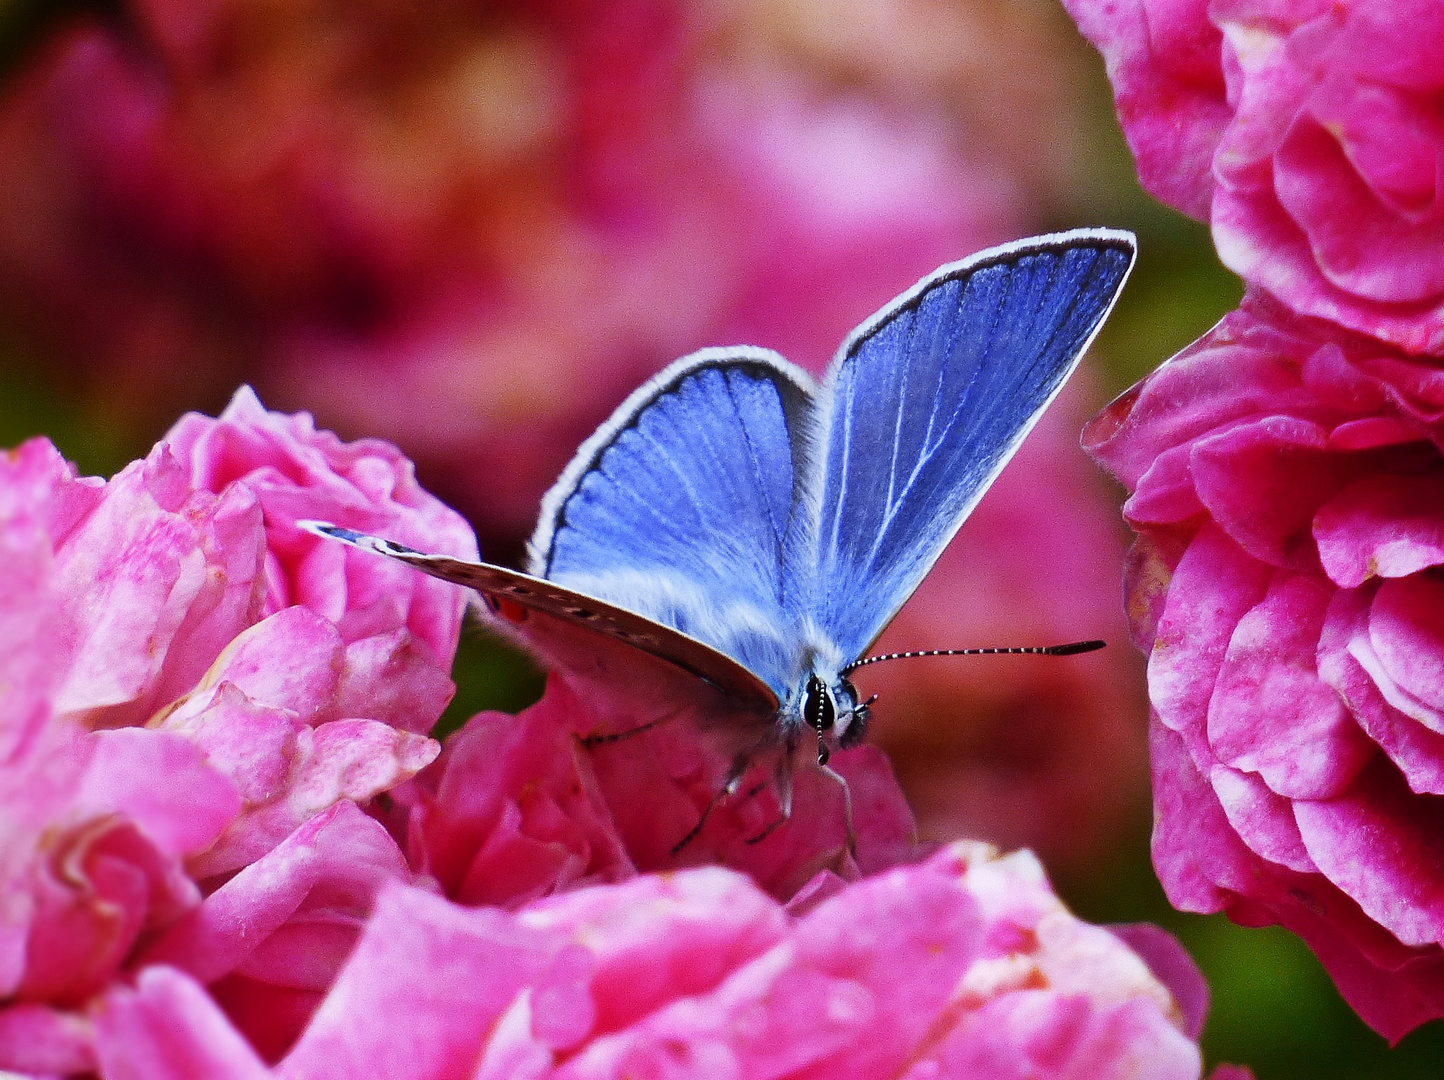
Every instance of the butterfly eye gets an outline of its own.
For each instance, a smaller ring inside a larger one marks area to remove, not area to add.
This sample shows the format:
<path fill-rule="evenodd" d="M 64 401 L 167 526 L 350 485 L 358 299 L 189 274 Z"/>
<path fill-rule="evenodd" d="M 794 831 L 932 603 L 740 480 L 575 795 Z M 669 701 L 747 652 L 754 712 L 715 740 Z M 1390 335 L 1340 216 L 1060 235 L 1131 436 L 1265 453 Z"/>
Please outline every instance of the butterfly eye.
<path fill-rule="evenodd" d="M 814 675 L 809 678 L 803 712 L 806 723 L 819 733 L 832 729 L 835 718 L 835 706 L 831 696 L 821 679 Z"/>

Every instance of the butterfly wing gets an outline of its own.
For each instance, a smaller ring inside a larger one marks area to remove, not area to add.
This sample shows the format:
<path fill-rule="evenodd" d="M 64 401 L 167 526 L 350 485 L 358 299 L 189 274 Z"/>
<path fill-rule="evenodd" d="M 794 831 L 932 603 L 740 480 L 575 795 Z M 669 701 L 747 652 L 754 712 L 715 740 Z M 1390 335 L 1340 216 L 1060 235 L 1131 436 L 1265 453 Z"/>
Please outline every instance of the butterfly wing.
<path fill-rule="evenodd" d="M 814 471 L 810 458 L 816 409 L 812 379 L 775 354 L 759 349 L 708 349 L 676 362 L 634 394 L 583 447 L 543 502 L 541 517 L 530 546 L 532 574 L 663 624 L 736 660 L 768 687 L 776 702 L 797 678 L 799 583 L 792 578 L 797 562 L 788 553 L 799 484 Z"/>
<path fill-rule="evenodd" d="M 840 348 L 821 395 L 825 436 L 815 527 L 817 593 L 809 605 L 815 620 L 843 656 L 855 659 L 867 648 L 906 601 L 1077 364 L 1111 308 L 1132 265 L 1136 249 L 1131 234 L 1109 230 L 1076 230 L 994 248 L 939 270 L 859 327 Z"/>
<path fill-rule="evenodd" d="M 297 524 L 308 531 L 394 559 L 441 579 L 474 589 L 488 599 L 490 608 L 549 659 L 576 673 L 602 676 L 610 673 L 589 671 L 600 663 L 614 670 L 631 665 L 620 659 L 639 652 L 712 686 L 725 700 L 741 710 L 767 714 L 776 710 L 776 701 L 767 688 L 743 666 L 704 643 L 621 608 L 542 579 L 494 565 L 421 552 L 384 539 L 323 522 L 304 521 Z"/>

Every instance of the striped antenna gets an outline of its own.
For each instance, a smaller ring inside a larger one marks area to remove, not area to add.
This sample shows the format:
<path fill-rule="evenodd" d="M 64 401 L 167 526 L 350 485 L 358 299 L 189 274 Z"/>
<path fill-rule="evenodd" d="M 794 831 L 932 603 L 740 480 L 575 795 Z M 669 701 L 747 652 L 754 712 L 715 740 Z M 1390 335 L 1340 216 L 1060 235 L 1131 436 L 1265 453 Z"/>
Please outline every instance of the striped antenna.
<path fill-rule="evenodd" d="M 1094 651 L 1105 647 L 1106 642 L 1101 640 L 1089 640 L 1048 647 L 993 647 L 941 650 L 928 650 L 899 652 L 863 658 L 843 668 L 840 673 L 844 675 L 858 668 L 880 662 L 907 658 L 986 655 L 1032 655 L 1069 656 Z"/>

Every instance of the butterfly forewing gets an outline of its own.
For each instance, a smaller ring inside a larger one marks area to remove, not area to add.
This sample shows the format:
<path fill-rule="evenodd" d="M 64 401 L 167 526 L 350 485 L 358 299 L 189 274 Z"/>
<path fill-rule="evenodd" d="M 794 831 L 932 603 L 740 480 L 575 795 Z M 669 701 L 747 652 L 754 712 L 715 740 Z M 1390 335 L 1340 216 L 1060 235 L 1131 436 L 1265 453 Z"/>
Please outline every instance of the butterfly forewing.
<path fill-rule="evenodd" d="M 822 392 L 826 431 L 816 536 L 816 592 L 812 613 L 843 655 L 854 659 L 875 639 L 919 583 L 1078 362 L 1111 307 L 1133 262 L 1134 246 L 1130 235 L 1106 230 L 1079 230 L 995 249 L 938 271 L 862 326 L 842 348 Z"/>
<path fill-rule="evenodd" d="M 795 674 L 799 591 L 793 577 L 799 565 L 786 549 L 801 481 L 811 472 L 809 427 L 815 411 L 811 379 L 776 355 L 755 349 L 708 350 L 679 361 L 634 395 L 583 448 L 546 500 L 531 552 L 534 574 L 655 620 L 732 656 L 781 696 Z"/>

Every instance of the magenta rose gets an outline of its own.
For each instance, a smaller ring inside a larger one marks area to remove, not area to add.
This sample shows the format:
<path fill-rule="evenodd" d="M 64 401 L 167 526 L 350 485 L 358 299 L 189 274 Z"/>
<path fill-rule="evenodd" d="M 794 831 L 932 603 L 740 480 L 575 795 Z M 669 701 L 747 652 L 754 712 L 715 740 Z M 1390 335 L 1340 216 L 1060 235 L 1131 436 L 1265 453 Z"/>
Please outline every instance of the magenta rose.
<path fill-rule="evenodd" d="M 1068 0 L 1067 7 L 1107 61 L 1120 115 L 1146 189 L 1211 225 L 1221 258 L 1251 284 L 1263 286 L 1301 314 L 1323 317 L 1385 340 L 1406 352 L 1444 355 L 1444 197 L 1438 163 L 1444 151 L 1444 64 L 1444 9 L 1426 0 L 1287 0 L 1283 2 L 1178 0 Z"/>
<path fill-rule="evenodd" d="M 853 884 L 803 910 L 787 910 L 742 874 L 712 866 L 577 890 L 508 912 L 493 907 L 464 908 L 418 888 L 388 887 L 338 979 L 291 1052 L 268 1070 L 190 976 L 167 966 L 150 967 L 132 988 L 115 988 L 96 1017 L 97 1054 L 107 1077 L 166 1080 L 204 1073 L 224 1080 L 382 1075 L 400 1080 L 721 1076 L 878 1077 L 986 1076 L 997 1080 L 1149 1077 L 1153 1080 L 1196 1080 L 1201 1070 L 1195 1027 L 1171 992 L 1117 936 L 1074 918 L 1051 893 L 1036 861 L 1024 853 L 1001 858 L 983 845 L 957 844 L 920 863 Z M 1197 973 L 1188 967 L 1177 972 L 1190 993 Z"/>
<path fill-rule="evenodd" d="M 1444 371 L 1374 341 L 1294 316 L 1266 295 L 1251 294 L 1239 310 L 1112 405 L 1085 429 L 1085 445 L 1129 487 L 1126 515 L 1139 534 L 1129 565 L 1128 601 L 1138 643 L 1148 653 L 1156 814 L 1154 862 L 1173 903 L 1190 911 L 1226 911 L 1239 923 L 1288 925 L 1311 944 L 1357 1011 L 1391 1039 L 1444 1011 L 1444 740 Z"/>

